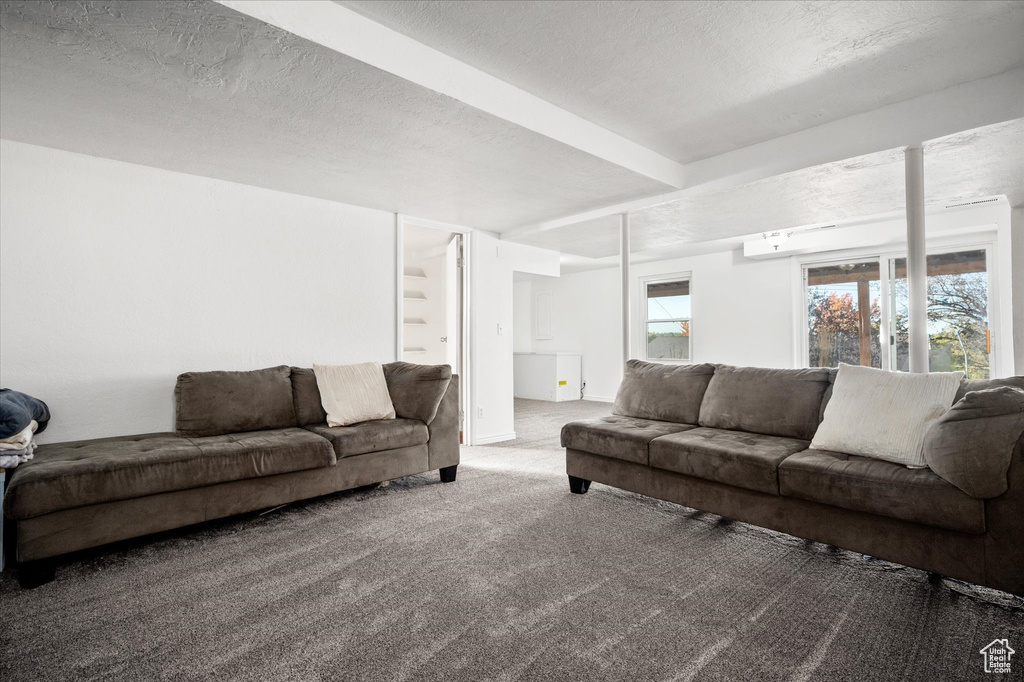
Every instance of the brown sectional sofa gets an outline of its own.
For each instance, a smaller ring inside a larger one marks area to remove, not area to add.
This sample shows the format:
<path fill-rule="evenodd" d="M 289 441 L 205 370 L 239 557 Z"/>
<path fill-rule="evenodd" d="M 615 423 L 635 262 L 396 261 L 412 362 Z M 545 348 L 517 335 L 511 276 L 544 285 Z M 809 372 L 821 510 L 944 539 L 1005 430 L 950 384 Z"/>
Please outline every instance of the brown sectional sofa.
<path fill-rule="evenodd" d="M 973 497 L 929 469 L 913 469 L 881 460 L 808 448 L 830 397 L 836 370 L 824 369 L 781 370 L 704 365 L 669 366 L 630 360 L 611 417 L 567 424 L 562 431 L 571 491 L 582 495 L 595 481 L 723 516 L 1024 596 L 1024 434 L 1017 439 L 1007 471 L 1007 491 L 993 498 Z M 963 382 L 957 400 L 969 392 L 1002 385 L 1024 389 L 1024 376 L 998 380 Z M 996 456 L 979 443 L 977 457 Z"/>
<path fill-rule="evenodd" d="M 16 536 L 14 548 L 22 585 L 31 587 L 53 579 L 55 556 L 104 544 L 437 469 L 443 482 L 455 481 L 459 457 L 459 380 L 448 367 L 392 363 L 383 367 L 397 418 L 329 428 L 313 372 L 309 369 L 283 366 L 250 372 L 183 373 L 176 384 L 176 432 L 127 436 L 41 445 L 33 459 L 13 471 L 4 499 L 4 516 Z"/>

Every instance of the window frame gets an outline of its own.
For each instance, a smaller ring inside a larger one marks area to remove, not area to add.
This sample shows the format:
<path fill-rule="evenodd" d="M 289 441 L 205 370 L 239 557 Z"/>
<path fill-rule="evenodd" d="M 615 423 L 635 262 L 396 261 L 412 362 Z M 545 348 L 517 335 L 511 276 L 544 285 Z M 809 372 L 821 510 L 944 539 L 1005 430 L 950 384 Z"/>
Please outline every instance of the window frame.
<path fill-rule="evenodd" d="M 639 351 L 636 355 L 647 362 L 679 365 L 694 364 L 694 335 L 693 331 L 694 309 L 694 285 L 691 271 L 638 277 L 638 289 L 639 299 L 637 311 L 639 320 L 637 341 Z M 648 323 L 663 322 L 676 322 L 685 321 L 689 323 L 688 348 L 688 359 L 658 358 L 648 358 L 648 346 L 647 337 Z M 648 299 L 647 295 L 648 285 L 680 282 L 687 281 L 690 298 L 690 318 L 648 318 Z"/>
<path fill-rule="evenodd" d="M 887 249 L 869 248 L 851 249 L 825 254 L 817 253 L 794 257 L 793 262 L 798 285 L 793 305 L 799 306 L 799 313 L 793 317 L 796 323 L 795 367 L 809 367 L 809 317 L 807 287 L 807 269 L 843 263 L 876 261 L 879 265 L 880 279 L 880 357 L 882 370 L 891 370 L 893 359 L 891 300 L 889 266 L 891 259 L 907 258 L 906 243 L 892 245 Z M 930 241 L 926 245 L 926 256 L 972 250 L 984 250 L 986 255 L 988 318 L 993 343 L 989 364 L 991 377 L 1000 376 L 997 372 L 1001 366 L 1002 352 L 995 340 L 1001 338 L 1002 321 L 998 304 L 999 265 L 996 259 L 997 235 L 971 235 Z"/>

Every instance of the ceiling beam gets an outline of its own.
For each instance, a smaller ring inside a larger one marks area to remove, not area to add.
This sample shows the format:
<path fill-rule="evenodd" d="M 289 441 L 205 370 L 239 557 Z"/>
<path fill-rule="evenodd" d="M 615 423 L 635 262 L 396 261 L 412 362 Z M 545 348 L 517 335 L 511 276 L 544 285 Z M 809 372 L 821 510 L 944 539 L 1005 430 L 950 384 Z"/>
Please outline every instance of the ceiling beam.
<path fill-rule="evenodd" d="M 426 88 L 460 101 L 482 111 L 670 186 L 680 188 L 688 185 L 682 165 L 514 86 L 388 28 L 336 3 L 307 0 L 217 0 L 220 4 Z"/>
<path fill-rule="evenodd" d="M 1000 74 L 962 84 L 797 132 L 685 165 L 686 187 L 676 191 L 507 230 L 501 233 L 503 239 L 513 239 L 624 212 L 630 212 L 678 200 L 694 192 L 726 189 L 801 169 L 906 146 L 911 143 L 932 140 L 967 130 L 1024 117 L 1024 68 L 1020 67 Z"/>

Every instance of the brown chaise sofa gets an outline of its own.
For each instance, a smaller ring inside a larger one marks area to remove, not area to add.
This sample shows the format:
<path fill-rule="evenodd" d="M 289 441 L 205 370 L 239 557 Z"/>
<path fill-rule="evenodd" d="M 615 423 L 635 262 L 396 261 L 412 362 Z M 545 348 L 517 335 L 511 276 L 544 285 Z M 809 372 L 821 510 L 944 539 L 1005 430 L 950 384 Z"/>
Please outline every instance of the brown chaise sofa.
<path fill-rule="evenodd" d="M 611 417 L 567 424 L 561 432 L 572 493 L 585 493 L 593 481 L 954 578 L 1024 596 L 1024 435 L 1014 445 L 1004 494 L 989 499 L 974 498 L 929 469 L 912 469 L 886 461 L 808 448 L 823 415 L 836 373 L 824 368 L 785 370 L 703 365 L 672 366 L 630 361 Z M 1024 387 L 1024 376 L 1006 379 L 962 382 L 957 401 L 968 392 L 999 386 Z M 990 455 L 979 447 L 978 458 Z"/>
<path fill-rule="evenodd" d="M 445 483 L 455 480 L 460 455 L 458 379 L 447 365 L 427 366 L 399 362 L 383 365 L 388 388 L 397 418 L 329 428 L 313 370 L 283 366 L 248 372 L 209 372 L 181 374 L 176 384 L 176 432 L 137 435 L 41 445 L 32 460 L 13 471 L 4 500 L 4 514 L 15 535 L 15 552 L 21 584 L 30 588 L 54 578 L 55 556 L 96 546 L 437 469 Z"/>

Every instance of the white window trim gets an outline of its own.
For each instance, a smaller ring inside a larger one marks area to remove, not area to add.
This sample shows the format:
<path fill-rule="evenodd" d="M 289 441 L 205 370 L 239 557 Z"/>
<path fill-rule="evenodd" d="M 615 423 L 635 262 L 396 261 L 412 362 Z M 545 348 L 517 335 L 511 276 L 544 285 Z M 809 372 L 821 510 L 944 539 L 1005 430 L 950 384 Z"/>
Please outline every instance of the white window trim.
<path fill-rule="evenodd" d="M 654 363 L 682 365 L 694 363 L 694 331 L 692 323 L 695 317 L 694 299 L 694 283 L 691 271 L 643 276 L 637 278 L 638 286 L 638 296 L 637 315 L 638 323 L 635 338 L 640 357 L 645 361 Z M 673 321 L 685 319 L 690 322 L 690 333 L 688 339 L 688 359 L 647 358 L 647 349 L 647 284 L 653 284 L 682 281 L 688 281 L 691 303 L 691 318 L 679 318 L 650 320 L 654 322 L 661 321 Z"/>
<path fill-rule="evenodd" d="M 795 330 L 794 367 L 809 367 L 808 310 L 805 277 L 808 268 L 847 262 L 878 262 L 880 269 L 880 349 L 882 369 L 891 369 L 890 298 L 888 268 L 890 258 L 907 258 L 906 244 L 894 244 L 885 249 L 858 248 L 826 253 L 809 254 L 792 257 L 795 282 L 794 313 Z M 1012 359 L 1013 348 L 1003 349 L 998 341 L 1004 338 L 1002 308 L 999 297 L 1001 277 L 998 259 L 998 233 L 993 231 L 981 234 L 974 234 L 930 240 L 926 245 L 927 255 L 967 250 L 985 250 L 986 256 L 987 286 L 989 327 L 993 344 L 990 362 L 990 376 L 995 377 L 1008 376 L 1005 369 L 1008 354 Z"/>

